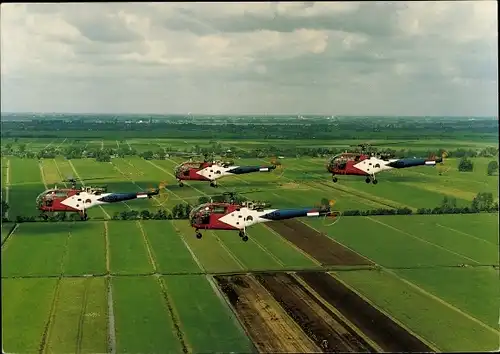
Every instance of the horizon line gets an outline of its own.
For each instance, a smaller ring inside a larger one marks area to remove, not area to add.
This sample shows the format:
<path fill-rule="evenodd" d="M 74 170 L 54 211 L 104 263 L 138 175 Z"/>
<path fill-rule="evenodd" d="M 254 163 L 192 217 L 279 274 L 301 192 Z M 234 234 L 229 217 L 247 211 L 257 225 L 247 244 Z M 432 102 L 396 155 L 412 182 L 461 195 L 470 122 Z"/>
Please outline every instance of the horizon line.
<path fill-rule="evenodd" d="M 274 117 L 279 116 L 300 117 L 312 116 L 331 117 L 385 117 L 389 118 L 398 117 L 402 118 L 407 117 L 444 118 L 498 118 L 498 115 L 397 115 L 373 114 L 369 115 L 363 114 L 328 114 L 306 113 L 275 113 L 271 114 L 261 113 L 183 113 L 150 113 L 146 112 L 140 113 L 130 113 L 118 112 L 114 113 L 92 112 L 28 112 L 13 112 L 1 111 L 0 115 L 19 115 L 23 114 L 40 115 L 103 115 L 108 116 L 112 115 L 121 116 L 119 115 L 128 116 L 148 115 L 153 116 L 176 116 L 180 115 L 189 116 L 230 116 L 241 117 L 246 116 Z"/>

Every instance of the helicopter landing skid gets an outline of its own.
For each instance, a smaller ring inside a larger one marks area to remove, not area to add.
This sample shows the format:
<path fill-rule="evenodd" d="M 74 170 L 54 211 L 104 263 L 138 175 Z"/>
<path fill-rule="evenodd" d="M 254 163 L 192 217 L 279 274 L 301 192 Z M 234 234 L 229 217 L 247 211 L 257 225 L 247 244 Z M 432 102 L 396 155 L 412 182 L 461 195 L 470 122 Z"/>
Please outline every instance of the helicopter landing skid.
<path fill-rule="evenodd" d="M 240 230 L 239 232 L 239 236 L 244 242 L 248 241 L 248 237 L 244 232 Z M 195 235 L 197 239 L 201 239 L 202 237 L 202 235 L 200 231 L 198 230 L 197 229 Z"/>
<path fill-rule="evenodd" d="M 375 175 L 371 175 L 371 176 L 366 177 L 365 181 L 368 185 L 370 182 L 374 184 L 374 185 L 378 183 L 378 181 L 376 179 Z"/>
<path fill-rule="evenodd" d="M 240 230 L 239 232 L 239 236 L 244 242 L 248 241 L 248 237 L 245 233 L 244 231 Z"/>

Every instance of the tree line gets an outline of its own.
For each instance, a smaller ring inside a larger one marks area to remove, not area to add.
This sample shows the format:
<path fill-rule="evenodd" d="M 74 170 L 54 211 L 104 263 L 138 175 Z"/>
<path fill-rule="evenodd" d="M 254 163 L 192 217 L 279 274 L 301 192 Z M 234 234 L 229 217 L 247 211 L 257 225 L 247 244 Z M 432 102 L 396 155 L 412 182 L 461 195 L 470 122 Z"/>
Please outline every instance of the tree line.
<path fill-rule="evenodd" d="M 209 141 L 207 146 L 202 147 L 197 144 L 183 149 L 174 149 L 170 146 L 139 152 L 124 142 L 123 140 L 118 148 L 107 148 L 87 147 L 83 142 L 75 141 L 72 145 L 62 148 L 48 147 L 36 152 L 28 151 L 25 143 L 20 143 L 16 146 L 12 143 L 8 143 L 2 146 L 2 155 L 11 155 L 28 158 L 54 158 L 61 155 L 67 159 L 94 158 L 100 162 L 108 162 L 114 157 L 138 156 L 147 160 L 162 160 L 180 154 L 221 156 L 231 158 L 268 158 L 277 156 L 290 157 L 303 157 L 301 156 L 324 158 L 338 154 L 351 149 L 320 147 L 304 147 L 292 145 L 284 145 L 276 146 L 272 144 L 252 149 L 243 150 L 233 146 L 225 146 L 216 141 Z M 480 149 L 468 149 L 460 148 L 446 152 L 448 157 L 461 158 L 459 171 L 469 171 L 473 169 L 470 159 L 476 157 L 497 157 L 499 151 L 498 147 L 487 147 Z M 420 150 L 404 149 L 379 149 L 380 153 L 398 158 L 440 156 L 445 151 L 441 149 L 424 149 Z"/>
<path fill-rule="evenodd" d="M 365 216 L 388 215 L 411 215 L 415 214 L 420 215 L 435 214 L 471 214 L 485 212 L 490 213 L 494 213 L 499 211 L 498 201 L 494 201 L 493 194 L 489 192 L 483 192 L 476 195 L 469 206 L 458 206 L 456 198 L 447 196 L 444 197 L 440 205 L 433 208 L 419 208 L 414 214 L 413 210 L 406 207 L 402 208 L 381 208 L 369 210 L 347 210 L 342 212 L 342 216 Z M 147 210 L 129 210 L 115 213 L 112 217 L 112 220 L 159 220 L 188 219 L 190 213 L 194 206 L 189 203 L 180 203 L 175 205 L 170 212 L 163 209 L 159 209 L 155 211 Z M 57 213 L 46 220 L 33 216 L 16 216 L 15 222 L 20 223 L 25 222 L 48 221 L 46 222 L 76 221 L 80 219 L 79 215 L 75 213 Z M 2 218 L 3 222 L 9 222 L 5 215 L 9 208 L 8 204 L 2 200 Z M 208 197 L 199 197 L 197 205 L 203 204 L 209 202 Z M 211 199 L 214 201 L 227 201 L 227 197 L 222 196 Z M 240 202 L 247 199 L 241 196 L 235 196 L 236 202 Z M 323 198 L 321 201 L 321 205 L 329 204 L 327 200 Z"/>
<path fill-rule="evenodd" d="M 25 150 L 25 144 L 20 144 L 17 150 L 12 149 L 12 143 L 7 143 L 2 151 L 3 155 L 12 155 L 26 158 L 51 159 L 61 155 L 67 159 L 94 158 L 98 162 L 110 162 L 113 157 L 137 156 L 147 160 L 164 160 L 179 152 L 168 148 L 139 152 L 133 148 L 127 147 L 98 149 L 92 148 L 87 149 L 83 146 L 71 146 L 61 149 L 49 147 L 35 153 Z M 259 148 L 247 151 L 238 151 L 238 158 L 252 158 L 269 159 L 277 156 L 290 157 L 298 157 L 302 156 L 324 158 L 338 154 L 344 151 L 340 149 L 317 147 L 319 148 L 281 147 L 270 146 L 265 148 Z M 472 150 L 458 149 L 447 152 L 448 157 L 461 157 L 457 167 L 459 172 L 472 172 L 474 168 L 473 157 L 493 157 L 498 156 L 498 148 L 488 147 L 480 150 Z M 202 147 L 196 145 L 181 152 L 188 154 L 209 155 L 220 156 L 234 160 L 236 148 L 224 149 L 220 143 L 213 142 L 210 147 Z M 389 154 L 397 158 L 402 158 L 416 156 L 440 156 L 443 151 L 417 151 L 402 149 L 398 151 L 391 149 L 386 149 L 379 152 Z M 488 165 L 486 171 L 487 175 L 494 175 L 498 172 L 499 166 L 497 160 L 491 160 Z"/>
<path fill-rule="evenodd" d="M 143 122 L 104 118 L 97 116 L 92 119 L 75 119 L 71 117 L 64 119 L 51 119 L 47 117 L 42 119 L 2 120 L 1 137 L 76 138 L 104 137 L 108 136 L 114 140 L 118 137 L 136 137 L 161 138 L 167 135 L 172 138 L 197 139 L 215 138 L 220 139 L 380 139 L 411 139 L 423 136 L 435 138 L 460 139 L 469 140 L 483 136 L 498 137 L 498 120 L 487 118 L 477 118 L 473 121 L 461 118 L 439 119 L 416 119 L 377 117 L 341 117 L 328 120 L 324 117 L 313 119 L 299 119 L 295 116 L 281 119 L 278 125 L 271 117 L 261 120 L 246 118 L 231 121 L 230 117 L 217 117 L 209 119 L 195 119 L 189 116 L 179 117 L 174 120 L 148 120 Z"/>
<path fill-rule="evenodd" d="M 499 211 L 499 207 L 498 202 L 494 202 L 492 193 L 486 192 L 478 193 L 469 206 L 457 206 L 456 198 L 447 196 L 444 197 L 440 205 L 433 208 L 418 208 L 415 214 L 419 215 L 440 214 L 471 214 L 484 212 L 491 213 Z M 359 216 L 382 215 L 411 215 L 415 213 L 410 209 L 405 207 L 403 208 L 387 209 L 383 208 L 370 210 L 347 210 L 341 213 L 344 216 Z"/>

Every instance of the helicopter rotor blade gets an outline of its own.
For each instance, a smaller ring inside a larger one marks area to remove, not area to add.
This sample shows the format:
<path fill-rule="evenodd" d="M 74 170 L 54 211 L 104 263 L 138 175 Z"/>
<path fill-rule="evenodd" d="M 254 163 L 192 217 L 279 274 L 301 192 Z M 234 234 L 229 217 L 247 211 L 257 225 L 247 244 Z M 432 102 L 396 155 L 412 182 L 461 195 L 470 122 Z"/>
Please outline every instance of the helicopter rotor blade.
<path fill-rule="evenodd" d="M 273 157 L 271 160 L 271 164 L 275 166 L 276 166 L 276 170 L 279 170 L 280 172 L 278 176 L 277 175 L 277 179 L 281 179 L 284 175 L 285 171 L 285 168 L 282 162 L 278 160 L 278 158 L 277 157 Z"/>
<path fill-rule="evenodd" d="M 438 174 L 441 175 L 442 175 L 450 170 L 451 168 L 450 166 L 445 164 L 445 159 L 448 155 L 448 153 L 447 151 L 443 149 L 441 152 L 441 157 L 442 161 L 440 163 L 436 164 L 436 169 L 438 170 Z"/>
<path fill-rule="evenodd" d="M 329 227 L 334 225 L 335 224 L 340 220 L 342 216 L 342 212 L 338 211 L 330 211 L 323 219 L 323 226 Z M 328 218 L 333 221 L 328 223 Z"/>
<path fill-rule="evenodd" d="M 215 194 L 206 194 L 194 196 L 184 197 L 170 197 L 171 200 L 185 201 L 192 200 L 197 200 L 201 198 L 207 198 L 208 200 L 212 200 L 222 198 L 220 199 L 235 197 L 248 194 L 265 192 L 271 190 L 280 190 L 280 188 L 271 188 L 267 189 L 247 190 L 242 192 L 232 191 L 225 191 Z"/>
<path fill-rule="evenodd" d="M 163 181 L 161 182 L 160 182 L 157 188 L 150 187 L 148 191 L 153 192 L 159 191 L 157 195 L 150 196 L 157 202 L 159 207 L 161 207 L 166 203 L 168 202 L 170 195 L 170 194 L 166 192 L 167 181 Z"/>

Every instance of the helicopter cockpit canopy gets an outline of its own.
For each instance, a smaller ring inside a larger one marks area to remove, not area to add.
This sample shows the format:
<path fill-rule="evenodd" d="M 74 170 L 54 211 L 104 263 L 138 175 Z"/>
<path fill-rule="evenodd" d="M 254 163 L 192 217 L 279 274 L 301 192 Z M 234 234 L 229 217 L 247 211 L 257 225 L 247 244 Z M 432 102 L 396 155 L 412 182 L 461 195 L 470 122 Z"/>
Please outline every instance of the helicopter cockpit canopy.
<path fill-rule="evenodd" d="M 201 169 L 203 164 L 198 162 L 185 162 L 181 164 L 176 166 L 174 170 L 175 175 L 178 176 L 181 174 L 188 176 L 189 174 L 189 170 L 193 168 L 196 169 Z"/>
<path fill-rule="evenodd" d="M 59 198 L 66 197 L 67 195 L 67 190 L 49 189 L 41 193 L 36 197 L 36 203 L 37 207 L 41 207 L 45 204 L 47 206 L 51 206 L 53 201 L 55 198 Z"/>
<path fill-rule="evenodd" d="M 225 214 L 227 210 L 227 203 L 206 203 L 198 206 L 192 209 L 189 215 L 191 225 L 198 224 L 196 225 L 204 224 L 208 224 L 210 220 L 210 214 Z"/>
<path fill-rule="evenodd" d="M 342 169 L 340 170 L 345 169 L 346 166 L 348 161 L 354 161 L 356 162 L 360 160 L 361 156 L 361 154 L 357 153 L 344 153 L 333 156 L 329 162 L 329 168 Z"/>

